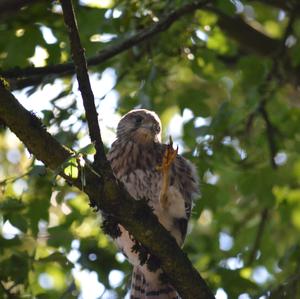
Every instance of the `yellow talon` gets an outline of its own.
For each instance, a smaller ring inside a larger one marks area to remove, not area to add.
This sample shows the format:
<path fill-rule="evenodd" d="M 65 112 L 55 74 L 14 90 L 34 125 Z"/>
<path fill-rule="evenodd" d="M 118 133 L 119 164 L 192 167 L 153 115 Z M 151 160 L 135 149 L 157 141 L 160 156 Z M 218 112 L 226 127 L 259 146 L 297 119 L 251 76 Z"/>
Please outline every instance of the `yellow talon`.
<path fill-rule="evenodd" d="M 170 181 L 169 183 L 170 168 L 177 155 L 178 151 L 178 146 L 175 150 L 173 147 L 173 141 L 171 135 L 169 138 L 169 143 L 167 146 L 166 150 L 165 150 L 161 165 L 156 167 L 156 169 L 162 172 L 162 185 L 160 195 L 160 203 L 163 208 L 169 207 L 168 206 L 168 198 L 167 194 Z"/>
<path fill-rule="evenodd" d="M 173 141 L 171 135 L 169 138 L 169 144 L 168 144 L 163 157 L 162 163 L 161 165 L 156 167 L 156 169 L 161 171 L 163 172 L 167 172 L 169 169 L 172 163 L 176 157 L 178 153 L 178 145 L 176 149 L 173 148 Z"/>

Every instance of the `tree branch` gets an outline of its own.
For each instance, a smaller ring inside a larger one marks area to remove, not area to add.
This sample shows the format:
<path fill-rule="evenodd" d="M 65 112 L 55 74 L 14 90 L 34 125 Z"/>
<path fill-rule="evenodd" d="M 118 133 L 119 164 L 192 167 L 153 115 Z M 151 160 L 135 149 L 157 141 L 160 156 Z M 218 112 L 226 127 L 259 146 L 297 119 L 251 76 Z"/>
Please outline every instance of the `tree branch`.
<path fill-rule="evenodd" d="M 178 246 L 175 240 L 158 221 L 156 216 L 152 213 L 146 202 L 133 200 L 124 189 L 122 185 L 115 181 L 113 176 L 104 175 L 100 178 L 87 167 L 85 168 L 86 178 L 86 184 L 83 191 L 89 196 L 91 203 L 95 205 L 104 212 L 114 216 L 116 220 L 135 236 L 135 238 L 147 248 L 149 252 L 159 259 L 162 268 L 168 277 L 171 283 L 176 286 L 177 290 L 182 297 L 186 299 L 213 299 L 214 297 L 205 282 L 193 267 L 191 263 L 186 256 Z M 35 115 L 27 111 L 4 86 L 0 84 L 0 115 L 7 125 L 36 157 L 47 165 L 51 170 L 57 170 L 70 156 L 72 152 L 68 149 L 62 146 L 47 132 Z M 65 176 L 71 183 L 81 189 L 82 185 L 80 179 L 72 180 Z M 109 170 L 101 170 L 105 173 Z"/>
<path fill-rule="evenodd" d="M 219 27 L 223 29 L 229 36 L 239 43 L 241 47 L 248 51 L 253 52 L 259 55 L 267 56 L 276 53 L 276 52 L 280 45 L 280 41 L 273 39 L 262 33 L 256 30 L 251 26 L 244 21 L 240 16 L 231 16 L 227 15 L 218 9 L 210 7 L 206 9 L 213 12 L 218 16 L 218 23 Z"/>
<path fill-rule="evenodd" d="M 147 28 L 141 30 L 135 34 L 104 49 L 97 55 L 87 60 L 88 67 L 98 65 L 119 54 L 148 39 L 157 34 L 166 30 L 176 21 L 180 18 L 204 6 L 210 2 L 209 0 L 197 0 L 190 3 L 186 4 L 163 17 L 157 22 Z M 32 76 L 36 75 L 45 76 L 51 74 L 59 75 L 60 74 L 65 75 L 74 73 L 75 69 L 73 63 L 66 63 L 64 64 L 52 65 L 44 67 L 30 67 L 22 69 L 17 68 L 5 71 L 0 71 L 0 75 L 8 79 L 15 78 Z"/>
<path fill-rule="evenodd" d="M 1 104 L 0 113 L 1 119 L 3 119 L 6 125 L 13 130 L 14 133 L 18 136 L 23 136 L 23 138 L 18 137 L 25 143 L 30 145 L 28 148 L 30 152 L 34 154 L 38 159 L 43 161 L 46 166 L 53 170 L 57 169 L 72 153 L 70 150 L 61 146 L 48 132 L 44 130 L 41 122 L 34 114 L 27 111 L 19 104 L 12 94 L 7 91 L 4 87 L 0 86 L 0 100 Z M 40 138 L 41 130 L 43 131 L 43 139 Z M 47 155 L 44 155 L 45 151 L 48 151 Z M 21 121 L 23 125 L 19 125 Z M 27 134 L 29 130 L 31 134 Z"/>
<path fill-rule="evenodd" d="M 18 11 L 25 6 L 33 3 L 38 2 L 38 1 L 38 0 L 0 0 L 0 15 L 6 14 L 8 12 L 14 12 Z M 41 2 L 40 0 L 39 1 L 39 2 Z"/>
<path fill-rule="evenodd" d="M 82 47 L 79 35 L 73 7 L 71 0 L 61 0 L 61 4 L 62 6 L 64 19 L 68 32 L 71 46 L 72 56 L 74 61 L 76 73 L 80 91 L 82 96 L 84 108 L 86 113 L 86 117 L 88 125 L 91 142 L 95 144 L 96 151 L 95 158 L 95 165 L 97 169 L 101 169 L 104 165 L 108 163 L 106 159 L 105 152 L 100 132 L 100 129 L 98 119 L 98 114 L 95 106 L 94 95 L 92 91 L 88 74 L 87 70 L 87 66 L 83 47 Z"/>

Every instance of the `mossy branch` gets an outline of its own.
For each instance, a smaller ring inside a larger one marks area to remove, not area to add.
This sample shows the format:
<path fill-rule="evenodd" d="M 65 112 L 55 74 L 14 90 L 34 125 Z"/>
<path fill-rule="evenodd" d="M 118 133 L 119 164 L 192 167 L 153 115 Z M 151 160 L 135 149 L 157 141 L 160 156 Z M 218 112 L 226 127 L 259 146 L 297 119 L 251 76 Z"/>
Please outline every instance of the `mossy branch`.
<path fill-rule="evenodd" d="M 97 177 L 89 168 L 85 168 L 86 178 L 85 192 L 89 197 L 91 202 L 97 206 L 101 211 L 112 215 L 140 242 L 147 247 L 150 252 L 161 261 L 161 266 L 172 284 L 176 286 L 178 293 L 185 299 L 210 299 L 215 298 L 205 282 L 194 268 L 184 252 L 178 246 L 175 240 L 158 221 L 156 217 L 144 201 L 137 201 L 133 200 L 119 183 L 111 176 L 106 175 L 101 178 Z M 57 141 L 47 132 L 38 118 L 33 114 L 26 110 L 4 86 L 0 86 L 0 116 L 8 126 L 34 155 L 51 169 L 55 171 L 72 153 L 72 151 L 63 146 Z M 80 179 L 73 179 L 63 176 L 72 184 L 81 189 L 81 184 Z M 143 222 L 138 222 L 134 220 L 142 214 L 144 215 Z"/>

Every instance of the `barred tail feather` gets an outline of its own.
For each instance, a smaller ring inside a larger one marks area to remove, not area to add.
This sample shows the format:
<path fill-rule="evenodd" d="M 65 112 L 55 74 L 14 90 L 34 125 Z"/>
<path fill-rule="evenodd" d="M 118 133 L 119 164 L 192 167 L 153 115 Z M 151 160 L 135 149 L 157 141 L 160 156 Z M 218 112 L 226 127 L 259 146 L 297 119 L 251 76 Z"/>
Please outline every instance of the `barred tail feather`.
<path fill-rule="evenodd" d="M 133 271 L 131 287 L 130 299 L 180 299 L 175 289 L 169 284 L 154 283 L 154 284 L 150 281 L 146 281 L 145 277 L 141 271 L 138 266 L 135 266 Z"/>

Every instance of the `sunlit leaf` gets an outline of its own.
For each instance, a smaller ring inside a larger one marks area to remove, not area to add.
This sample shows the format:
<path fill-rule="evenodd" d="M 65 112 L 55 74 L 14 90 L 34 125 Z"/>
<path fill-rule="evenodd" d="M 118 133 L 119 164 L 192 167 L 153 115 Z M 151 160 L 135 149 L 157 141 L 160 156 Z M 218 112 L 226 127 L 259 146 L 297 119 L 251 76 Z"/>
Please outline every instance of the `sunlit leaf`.
<path fill-rule="evenodd" d="M 78 152 L 86 155 L 91 155 L 96 153 L 95 145 L 92 143 L 80 149 L 79 150 Z"/>

